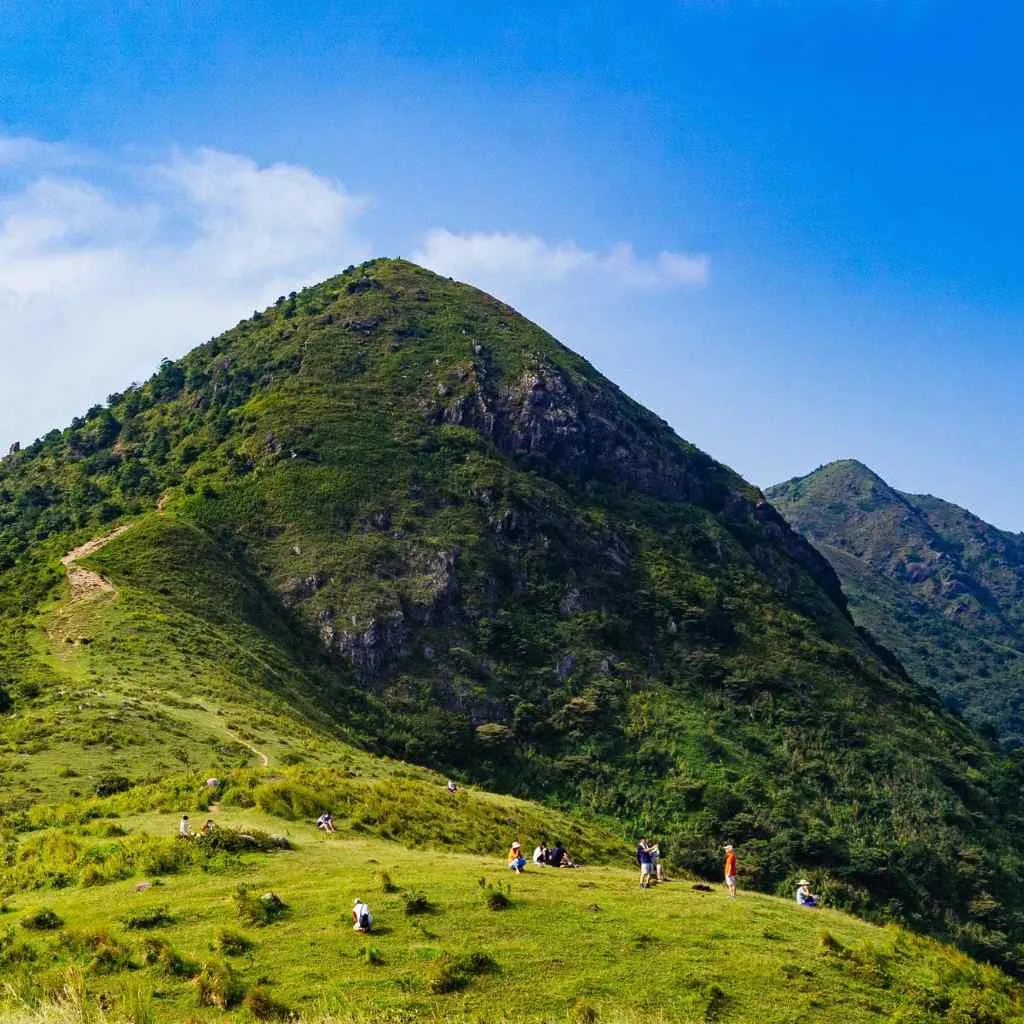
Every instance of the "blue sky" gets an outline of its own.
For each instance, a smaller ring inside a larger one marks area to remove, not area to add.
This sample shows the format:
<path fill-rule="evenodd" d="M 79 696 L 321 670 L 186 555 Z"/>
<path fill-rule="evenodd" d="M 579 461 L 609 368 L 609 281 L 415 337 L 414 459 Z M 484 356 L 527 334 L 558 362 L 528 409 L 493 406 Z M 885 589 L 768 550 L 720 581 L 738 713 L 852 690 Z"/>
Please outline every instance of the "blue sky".
<path fill-rule="evenodd" d="M 1020 84 L 1016 48 L 1024 16 L 1007 0 L 980 5 L 924 0 L 683 0 L 671 3 L 266 3 L 260 2 L 19 4 L 0 2 L 0 443 L 40 434 L 287 291 L 370 255 L 406 255 L 498 293 L 580 352 L 689 438 L 763 487 L 843 456 L 864 460 L 899 488 L 946 496 L 1007 529 L 1024 530 L 1024 484 L 1015 469 L 1024 436 L 1021 262 L 1024 221 Z"/>

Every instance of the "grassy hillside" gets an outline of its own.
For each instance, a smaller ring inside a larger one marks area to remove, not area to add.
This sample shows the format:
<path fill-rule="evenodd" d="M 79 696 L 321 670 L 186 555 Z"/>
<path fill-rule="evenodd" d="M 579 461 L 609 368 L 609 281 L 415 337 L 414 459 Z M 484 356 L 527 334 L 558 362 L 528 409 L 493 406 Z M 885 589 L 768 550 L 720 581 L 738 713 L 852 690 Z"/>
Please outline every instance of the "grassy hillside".
<path fill-rule="evenodd" d="M 789 892 L 798 875 L 812 871 L 833 904 L 951 937 L 977 954 L 1017 967 L 1024 927 L 1020 770 L 915 684 L 853 624 L 829 564 L 735 474 L 686 442 L 545 333 L 490 296 L 399 261 L 373 261 L 264 311 L 0 463 L 0 679 L 10 705 L 0 722 L 5 811 L 159 779 L 181 770 L 220 775 L 244 765 L 318 769 L 360 746 L 608 822 L 625 834 L 656 830 L 674 862 L 698 874 L 716 875 L 722 841 L 741 844 L 750 887 Z M 87 540 L 111 538 L 67 567 L 60 560 Z"/>
<path fill-rule="evenodd" d="M 408 823 L 395 834 L 408 842 L 432 822 L 451 830 L 445 852 L 381 840 L 382 823 L 350 801 L 337 804 L 341 831 L 332 837 L 258 809 L 303 787 L 298 780 L 271 782 L 255 769 L 230 778 L 216 817 L 222 845 L 233 835 L 287 834 L 289 849 L 234 852 L 173 839 L 179 807 L 190 806 L 174 787 L 93 803 L 80 823 L 51 811 L 61 826 L 40 831 L 27 821 L 14 839 L 19 867 L 4 869 L 2 889 L 12 889 L 12 873 L 42 860 L 84 863 L 79 879 L 56 891 L 19 885 L 0 915 L 0 957 L 6 985 L 0 1004 L 0 1021 L 57 1024 L 61 1021 L 155 1022 L 284 1018 L 297 1013 L 306 1021 L 508 1020 L 754 1022 L 917 1022 L 1008 1022 L 1024 1020 L 1023 989 L 996 970 L 895 927 L 877 928 L 832 910 L 806 911 L 787 901 L 744 891 L 732 902 L 720 890 L 703 893 L 682 877 L 641 892 L 626 849 L 593 828 L 567 823 L 539 808 L 464 791 L 450 798 L 439 780 L 421 776 L 377 806 Z M 515 877 L 505 870 L 501 847 L 517 834 L 530 846 L 540 825 L 572 828 L 566 845 L 586 863 L 580 870 L 534 869 Z M 372 936 L 353 934 L 348 917 L 355 897 L 369 901 L 377 923 Z M 286 906 L 278 913 L 262 910 L 271 892 Z M 175 810 L 137 809 L 158 796 Z M 446 804 L 433 818 L 423 815 L 433 800 Z M 145 850 L 131 867 L 122 850 Z M 594 864 L 616 851 L 619 866 Z M 245 793 L 255 794 L 256 808 L 242 808 Z"/>
<path fill-rule="evenodd" d="M 934 497 L 899 493 L 861 464 L 843 460 L 771 489 L 769 495 L 780 511 L 818 547 L 839 574 L 856 621 L 897 654 L 915 680 L 934 687 L 949 705 L 1014 749 L 1024 743 L 1024 537 L 996 529 L 965 510 Z"/>

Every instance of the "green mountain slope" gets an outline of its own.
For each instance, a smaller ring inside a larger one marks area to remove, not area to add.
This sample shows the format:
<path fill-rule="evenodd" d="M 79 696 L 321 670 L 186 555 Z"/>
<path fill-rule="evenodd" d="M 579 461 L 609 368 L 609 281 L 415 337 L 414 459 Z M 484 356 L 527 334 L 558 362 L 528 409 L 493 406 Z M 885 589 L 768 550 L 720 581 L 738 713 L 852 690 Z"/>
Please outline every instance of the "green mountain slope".
<path fill-rule="evenodd" d="M 410 771 L 387 786 L 350 779 L 334 836 L 274 815 L 302 790 L 297 777 L 272 784 L 258 770 L 230 773 L 220 797 L 215 840 L 175 840 L 176 814 L 145 806 L 163 800 L 192 810 L 187 792 L 164 787 L 90 802 L 86 813 L 44 829 L 22 821 L 17 868 L 0 868 L 0 886 L 16 871 L 21 883 L 0 914 L 0 1021 L 7 1024 L 128 1024 L 222 1020 L 301 1020 L 311 1022 L 506 1021 L 729 1021 L 741 1024 L 825 1023 L 841 1018 L 851 1024 L 1001 1022 L 1024 1021 L 1021 984 L 946 947 L 894 927 L 878 928 L 833 910 L 812 911 L 743 889 L 733 902 L 721 890 L 703 892 L 681 877 L 641 892 L 626 849 L 611 865 L 593 863 L 610 838 L 586 826 L 563 838 L 585 864 L 580 870 L 533 869 L 514 877 L 503 866 L 511 819 L 529 844 L 539 821 L 564 826 L 542 808 L 465 789 L 449 798 L 441 780 Z M 241 837 L 287 832 L 289 849 L 227 851 Z M 53 891 L 33 887 L 32 878 L 54 864 L 84 880 Z M 356 896 L 368 901 L 376 920 L 373 935 L 353 934 L 349 914 Z M 261 896 L 270 891 L 285 905 L 282 913 L 261 912 Z M 438 848 L 437 825 L 450 828 L 450 848 Z M 433 819 L 435 843 L 422 845 Z"/>
<path fill-rule="evenodd" d="M 725 839 L 741 845 L 749 885 L 788 892 L 798 874 L 813 870 L 832 903 L 955 938 L 969 949 L 1014 965 L 1024 934 L 1019 771 L 905 675 L 849 618 L 837 578 L 826 561 L 739 477 L 687 443 L 558 342 L 490 296 L 401 262 L 381 259 L 282 300 L 160 372 L 0 462 L 0 675 L 12 706 L 0 723 L 4 799 L 9 809 L 59 793 L 77 799 L 98 785 L 151 781 L 183 766 L 219 773 L 246 763 L 325 765 L 347 742 L 607 820 L 629 831 L 656 830 L 676 864 L 713 877 Z M 66 553 L 121 526 L 128 528 L 66 567 Z"/>
<path fill-rule="evenodd" d="M 963 509 L 934 497 L 899 493 L 861 463 L 849 460 L 834 463 L 769 490 L 774 505 L 827 557 L 842 580 L 855 620 L 896 653 L 915 680 L 935 687 L 945 701 L 977 725 L 995 732 L 1010 748 L 1024 744 L 1024 536 L 998 530 Z"/>

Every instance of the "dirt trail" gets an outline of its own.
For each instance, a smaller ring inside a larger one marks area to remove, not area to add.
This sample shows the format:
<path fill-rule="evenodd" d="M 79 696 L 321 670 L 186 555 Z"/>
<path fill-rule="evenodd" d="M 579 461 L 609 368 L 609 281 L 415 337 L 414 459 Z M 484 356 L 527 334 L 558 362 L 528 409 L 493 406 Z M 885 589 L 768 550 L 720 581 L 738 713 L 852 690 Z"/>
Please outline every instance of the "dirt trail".
<path fill-rule="evenodd" d="M 269 759 L 267 755 L 239 736 L 228 731 L 228 734 L 235 742 L 251 751 L 259 760 L 263 768 L 269 766 Z"/>
<path fill-rule="evenodd" d="M 68 552 L 61 561 L 66 570 L 72 593 L 72 599 L 79 599 L 101 592 L 115 592 L 115 588 L 111 582 L 97 573 L 75 564 L 78 560 L 93 554 L 130 529 L 132 524 L 125 524 L 106 535 L 92 540 Z"/>

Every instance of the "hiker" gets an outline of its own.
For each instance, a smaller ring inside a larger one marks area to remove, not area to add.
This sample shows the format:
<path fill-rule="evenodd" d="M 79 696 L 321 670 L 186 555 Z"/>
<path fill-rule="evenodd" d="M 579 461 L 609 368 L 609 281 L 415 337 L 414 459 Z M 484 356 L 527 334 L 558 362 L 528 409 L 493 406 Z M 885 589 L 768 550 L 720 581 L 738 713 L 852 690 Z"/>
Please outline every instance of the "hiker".
<path fill-rule="evenodd" d="M 457 792 L 458 788 L 456 783 L 454 779 L 449 778 L 447 784 L 447 789 L 450 794 L 453 794 Z"/>
<path fill-rule="evenodd" d="M 544 866 L 547 862 L 548 850 L 546 846 L 546 841 L 542 840 L 540 844 L 534 850 L 532 859 L 534 864 L 538 866 Z"/>
<path fill-rule="evenodd" d="M 800 906 L 810 908 L 819 908 L 819 897 L 812 893 L 810 889 L 810 882 L 806 879 L 801 879 L 798 883 L 798 887 L 796 891 L 796 903 Z"/>
<path fill-rule="evenodd" d="M 332 833 L 336 831 L 332 816 L 328 812 L 324 812 L 316 821 L 316 825 L 319 830 Z"/>
<path fill-rule="evenodd" d="M 188 815 L 183 815 L 180 820 L 179 825 L 179 837 L 189 839 L 192 837 Z"/>
<path fill-rule="evenodd" d="M 640 871 L 640 887 L 644 889 L 649 888 L 653 871 L 653 860 L 650 846 L 647 841 L 646 837 L 642 837 L 638 844 L 636 852 L 636 859 L 639 865 Z"/>
<path fill-rule="evenodd" d="M 735 898 L 736 894 L 736 881 L 737 863 L 734 848 L 730 843 L 724 846 L 725 855 L 724 872 L 725 883 L 729 891 L 730 898 Z"/>
<path fill-rule="evenodd" d="M 367 933 L 372 930 L 373 922 L 373 916 L 367 904 L 357 897 L 354 902 L 352 913 L 353 922 L 353 930 L 359 933 Z"/>
<path fill-rule="evenodd" d="M 550 866 L 558 868 L 565 867 L 573 867 L 573 865 L 560 841 L 556 840 L 555 846 L 548 850 L 547 857 L 547 862 Z"/>
<path fill-rule="evenodd" d="M 656 881 L 660 883 L 664 881 L 663 872 L 660 856 L 660 849 L 658 843 L 654 843 L 650 845 L 655 877 Z"/>
<path fill-rule="evenodd" d="M 207 819 L 200 830 L 202 834 L 208 834 L 213 831 L 216 827 L 215 822 L 211 819 Z"/>
<path fill-rule="evenodd" d="M 508 868 L 518 873 L 523 873 L 523 869 L 526 865 L 526 861 L 521 852 L 521 844 L 517 841 L 513 842 L 508 854 Z"/>

